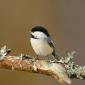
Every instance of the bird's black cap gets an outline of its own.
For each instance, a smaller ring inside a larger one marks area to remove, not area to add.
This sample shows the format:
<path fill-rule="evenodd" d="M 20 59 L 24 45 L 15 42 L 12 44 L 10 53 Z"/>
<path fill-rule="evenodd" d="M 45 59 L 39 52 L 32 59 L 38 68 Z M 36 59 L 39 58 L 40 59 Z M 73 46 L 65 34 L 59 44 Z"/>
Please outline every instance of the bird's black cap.
<path fill-rule="evenodd" d="M 34 32 L 38 31 L 42 32 L 48 36 L 50 36 L 46 28 L 45 28 L 41 26 L 36 26 L 34 27 L 33 27 L 31 31 Z"/>

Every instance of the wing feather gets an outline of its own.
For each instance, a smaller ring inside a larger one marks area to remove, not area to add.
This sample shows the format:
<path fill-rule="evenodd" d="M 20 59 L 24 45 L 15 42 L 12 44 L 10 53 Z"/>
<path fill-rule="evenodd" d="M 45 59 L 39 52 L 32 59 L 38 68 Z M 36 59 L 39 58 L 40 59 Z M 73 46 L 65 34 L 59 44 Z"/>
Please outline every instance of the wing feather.
<path fill-rule="evenodd" d="M 58 60 L 59 60 L 58 56 L 57 56 L 55 47 L 53 42 L 51 38 L 49 37 L 47 41 L 49 42 L 47 43 L 51 46 L 50 47 L 54 48 L 53 49 L 52 55 Z"/>

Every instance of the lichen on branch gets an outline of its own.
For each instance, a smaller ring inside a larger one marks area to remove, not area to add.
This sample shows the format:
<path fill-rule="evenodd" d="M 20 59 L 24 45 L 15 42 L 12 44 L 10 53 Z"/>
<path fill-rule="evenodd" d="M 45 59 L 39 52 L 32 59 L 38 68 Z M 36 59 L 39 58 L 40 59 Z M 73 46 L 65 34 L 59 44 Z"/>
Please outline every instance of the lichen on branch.
<path fill-rule="evenodd" d="M 72 52 L 67 54 L 68 55 L 64 57 L 60 57 L 62 58 L 57 62 L 50 62 L 47 60 L 36 60 L 30 56 L 28 55 L 21 54 L 20 56 L 12 56 L 8 54 L 12 51 L 5 46 L 1 48 L 0 53 L 0 68 L 3 68 L 13 70 L 17 70 L 29 72 L 42 74 L 51 76 L 52 77 L 59 81 L 59 83 L 63 84 L 65 82 L 69 84 L 71 84 L 71 79 L 69 78 L 84 79 L 85 77 L 85 66 L 82 67 L 77 65 L 74 65 L 73 59 L 74 57 L 75 51 Z"/>

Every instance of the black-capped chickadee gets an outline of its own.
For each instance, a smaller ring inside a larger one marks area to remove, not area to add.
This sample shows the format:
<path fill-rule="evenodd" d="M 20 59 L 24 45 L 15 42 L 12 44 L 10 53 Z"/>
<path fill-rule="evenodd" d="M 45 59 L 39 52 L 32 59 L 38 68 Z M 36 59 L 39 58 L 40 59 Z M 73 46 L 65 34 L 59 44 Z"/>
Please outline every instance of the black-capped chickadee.
<path fill-rule="evenodd" d="M 32 28 L 31 33 L 31 38 L 30 39 L 32 47 L 37 55 L 38 56 L 46 56 L 44 57 L 48 56 L 53 55 L 56 61 L 57 59 L 58 61 L 58 56 L 56 56 L 55 48 L 52 40 L 49 33 L 48 32 L 44 27 L 40 26 L 36 26 Z"/>

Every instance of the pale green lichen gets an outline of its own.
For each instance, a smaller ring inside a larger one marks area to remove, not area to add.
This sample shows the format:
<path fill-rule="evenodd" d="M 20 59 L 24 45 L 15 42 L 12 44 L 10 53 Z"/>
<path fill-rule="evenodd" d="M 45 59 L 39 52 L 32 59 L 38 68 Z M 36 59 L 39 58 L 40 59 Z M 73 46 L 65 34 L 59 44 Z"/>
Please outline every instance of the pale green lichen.
<path fill-rule="evenodd" d="M 62 58 L 61 59 L 62 62 L 65 66 L 67 73 L 69 76 L 70 77 L 72 78 L 83 79 L 85 78 L 85 66 L 83 66 L 75 65 L 73 61 L 74 55 L 76 52 L 74 50 L 73 52 L 66 54 L 68 55 Z"/>
<path fill-rule="evenodd" d="M 66 69 L 67 73 L 69 75 L 70 78 L 83 79 L 85 78 L 85 66 L 79 66 L 79 65 L 76 65 L 74 64 L 73 59 L 74 59 L 74 54 L 76 53 L 75 51 L 72 52 L 71 53 L 67 53 L 67 55 L 65 57 L 61 57 L 61 59 L 58 61 L 65 65 L 65 69 Z M 1 48 L 1 50 L 0 50 L 0 61 L 4 60 L 5 58 L 7 58 L 7 55 L 11 50 L 6 47 L 5 45 L 4 47 Z M 33 58 L 31 58 L 31 56 L 22 54 L 20 56 L 16 56 L 15 59 L 23 60 L 23 59 L 28 59 L 31 60 L 32 62 Z M 8 58 L 11 59 L 11 58 Z M 36 60 L 34 59 L 34 60 Z M 9 56 L 10 57 L 10 56 Z"/>

